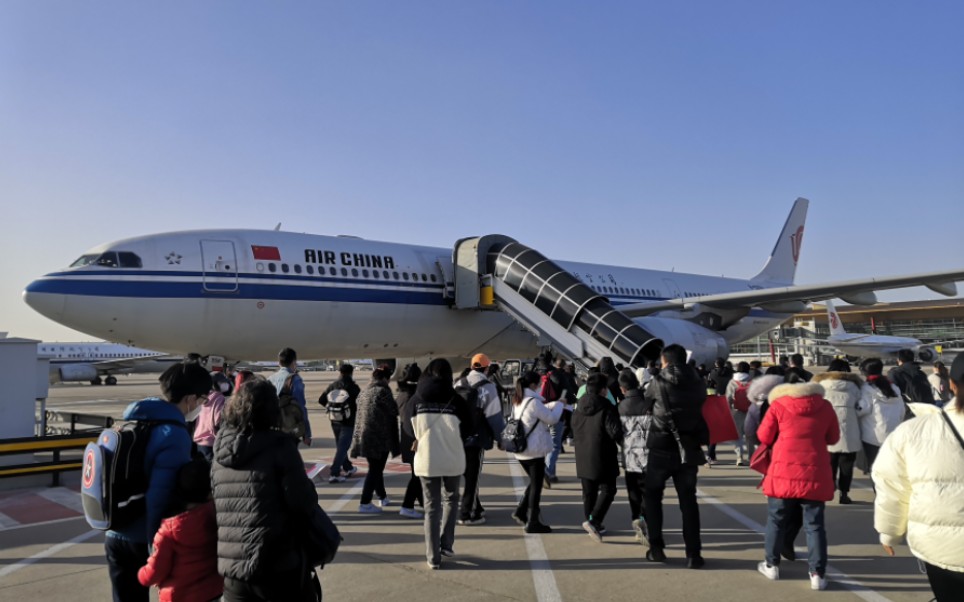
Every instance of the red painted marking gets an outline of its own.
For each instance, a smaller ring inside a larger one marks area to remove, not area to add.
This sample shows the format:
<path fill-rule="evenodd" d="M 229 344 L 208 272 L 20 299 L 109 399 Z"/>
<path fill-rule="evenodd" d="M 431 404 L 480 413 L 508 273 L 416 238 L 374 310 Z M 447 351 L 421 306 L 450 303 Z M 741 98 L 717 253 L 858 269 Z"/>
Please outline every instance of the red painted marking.
<path fill-rule="evenodd" d="M 839 322 L 838 319 L 836 312 L 831 312 L 831 327 L 835 329 L 837 328 Z"/>
<path fill-rule="evenodd" d="M 0 512 L 22 524 L 27 524 L 80 516 L 81 514 L 71 509 L 46 499 L 33 493 L 22 494 L 3 500 L 0 504 Z"/>
<path fill-rule="evenodd" d="M 89 450 L 85 456 L 82 475 L 83 475 L 83 487 L 88 490 L 92 484 L 94 476 L 94 472 L 95 456 L 93 450 Z"/>
<path fill-rule="evenodd" d="M 797 265 L 801 250 L 804 231 L 804 226 L 800 226 L 795 233 L 791 235 L 791 247 L 794 264 Z"/>

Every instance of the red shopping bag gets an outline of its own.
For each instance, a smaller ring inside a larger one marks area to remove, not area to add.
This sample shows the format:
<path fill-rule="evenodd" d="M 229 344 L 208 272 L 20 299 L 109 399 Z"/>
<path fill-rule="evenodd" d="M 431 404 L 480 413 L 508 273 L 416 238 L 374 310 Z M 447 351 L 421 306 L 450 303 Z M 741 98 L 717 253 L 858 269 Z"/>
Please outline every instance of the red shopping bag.
<path fill-rule="evenodd" d="M 737 429 L 726 398 L 721 395 L 708 395 L 702 407 L 702 413 L 709 429 L 709 440 L 710 444 L 736 440 L 738 436 Z"/>

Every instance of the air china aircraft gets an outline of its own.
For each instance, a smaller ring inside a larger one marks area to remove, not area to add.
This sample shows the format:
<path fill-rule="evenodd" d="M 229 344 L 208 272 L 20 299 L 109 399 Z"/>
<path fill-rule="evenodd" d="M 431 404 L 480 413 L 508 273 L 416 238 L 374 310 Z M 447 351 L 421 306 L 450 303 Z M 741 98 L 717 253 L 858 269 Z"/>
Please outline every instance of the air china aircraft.
<path fill-rule="evenodd" d="M 762 272 L 747 280 L 564 261 L 551 261 L 508 238 L 496 235 L 459 241 L 450 249 L 277 231 L 219 230 L 176 232 L 127 239 L 94 247 L 65 269 L 41 277 L 25 287 L 24 302 L 50 319 L 91 335 L 179 354 L 194 353 L 233 361 L 274 357 L 281 346 L 294 347 L 302 358 L 366 357 L 392 363 L 432 357 L 463 358 L 481 350 L 493 357 L 531 357 L 540 344 L 559 342 L 590 360 L 608 350 L 627 366 L 656 356 L 663 344 L 681 343 L 699 363 L 727 356 L 731 345 L 764 333 L 816 300 L 839 297 L 851 303 L 874 304 L 876 290 L 923 285 L 948 296 L 956 295 L 956 281 L 964 279 L 964 270 L 796 286 L 793 282 L 801 248 L 808 201 L 797 199 Z M 495 300 L 486 299 L 484 282 L 494 279 Z M 551 333 L 554 327 L 579 336 L 575 338 Z M 504 291 L 506 282 L 519 289 L 518 295 Z M 538 265 L 526 267 L 527 256 Z"/>
<path fill-rule="evenodd" d="M 43 342 L 38 344 L 38 356 L 50 359 L 50 382 L 89 382 L 95 385 L 105 384 L 114 386 L 117 382 L 115 374 L 162 372 L 173 363 L 179 362 L 183 358 L 171 356 L 165 353 L 119 344 L 103 342 Z"/>
<path fill-rule="evenodd" d="M 852 333 L 847 333 L 839 316 L 831 301 L 826 302 L 831 335 L 824 341 L 846 355 L 858 357 L 879 357 L 892 356 L 902 349 L 912 349 L 921 362 L 932 362 L 939 356 L 934 346 L 925 345 L 918 339 L 914 338 L 883 335 L 872 335 Z"/>

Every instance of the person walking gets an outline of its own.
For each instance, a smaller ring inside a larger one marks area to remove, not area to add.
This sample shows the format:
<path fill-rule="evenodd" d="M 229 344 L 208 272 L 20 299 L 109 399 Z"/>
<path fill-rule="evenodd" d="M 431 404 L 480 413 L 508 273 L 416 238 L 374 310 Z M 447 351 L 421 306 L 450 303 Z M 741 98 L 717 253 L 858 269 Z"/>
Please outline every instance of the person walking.
<path fill-rule="evenodd" d="M 637 541 L 648 546 L 648 530 L 645 517 L 644 489 L 646 468 L 648 455 L 647 436 L 652 424 L 653 401 L 645 398 L 639 380 L 631 370 L 623 370 L 619 376 L 619 384 L 624 396 L 618 410 L 623 432 L 622 454 L 627 494 L 630 506 L 632 525 Z"/>
<path fill-rule="evenodd" d="M 751 403 L 748 395 L 748 391 L 752 380 L 750 365 L 742 361 L 737 364 L 736 370 L 726 388 L 725 394 L 737 429 L 737 439 L 734 443 L 734 449 L 736 456 L 736 466 L 741 466 L 745 464 L 744 457 L 745 446 L 744 435 L 744 426 Z"/>
<path fill-rule="evenodd" d="M 213 460 L 213 447 L 217 432 L 220 426 L 221 417 L 225 403 L 225 397 L 232 388 L 227 376 L 220 372 L 211 372 L 213 388 L 202 407 L 194 427 L 193 438 L 199 454 L 210 464 Z"/>
<path fill-rule="evenodd" d="M 591 374 L 586 384 L 586 394 L 578 400 L 578 405 L 572 416 L 572 423 L 576 460 L 576 473 L 582 484 L 582 497 L 585 520 L 582 524 L 583 529 L 597 542 L 602 542 L 604 520 L 615 497 L 617 479 L 619 474 L 618 453 L 618 444 L 622 442 L 622 427 L 617 409 L 604 396 L 608 388 L 608 377 L 604 372 Z"/>
<path fill-rule="evenodd" d="M 803 356 L 798 353 L 790 355 L 790 365 L 785 372 L 787 376 L 794 374 L 803 382 L 809 382 L 813 379 L 813 374 L 804 368 L 804 363 Z"/>
<path fill-rule="evenodd" d="M 849 364 L 846 360 L 836 359 L 829 364 L 828 371 L 814 377 L 812 381 L 822 385 L 825 391 L 824 398 L 831 403 L 836 413 L 841 432 L 840 440 L 829 447 L 833 479 L 839 495 L 839 504 L 852 504 L 849 495 L 857 453 L 862 447 L 858 413 L 864 413 L 861 405 L 863 381 L 858 375 L 851 373 Z"/>
<path fill-rule="evenodd" d="M 349 451 L 351 446 L 357 411 L 357 399 L 361 392 L 359 385 L 353 379 L 354 367 L 346 362 L 339 367 L 340 378 L 329 385 L 319 398 L 318 401 L 326 410 L 334 436 L 336 449 L 330 470 L 329 484 L 342 482 L 357 473 L 357 468 L 353 466 L 349 458 Z"/>
<path fill-rule="evenodd" d="M 293 417 L 286 418 L 286 411 L 282 410 L 282 430 L 286 430 L 291 434 L 304 433 L 299 439 L 310 448 L 312 439 L 311 425 L 307 413 L 304 381 L 298 373 L 296 350 L 286 346 L 278 354 L 279 371 L 267 379 L 275 386 L 277 395 L 283 402 L 285 396 L 289 396 L 291 401 L 300 411 L 294 413 Z"/>
<path fill-rule="evenodd" d="M 862 363 L 860 367 L 867 380 L 862 389 L 861 412 L 858 412 L 862 447 L 867 460 L 867 473 L 871 472 L 880 448 L 884 441 L 903 421 L 906 408 L 898 388 L 883 375 L 883 362 L 878 358 L 869 358 Z"/>
<path fill-rule="evenodd" d="M 894 547 L 906 539 L 912 554 L 924 564 L 931 588 L 937 602 L 958 602 L 964 589 L 964 515 L 961 511 L 960 500 L 964 499 L 964 354 L 958 354 L 949 371 L 950 387 L 954 397 L 942 411 L 931 411 L 901 424 L 883 443 L 871 473 L 877 492 L 874 510 L 874 525 L 886 553 L 892 557 L 895 553 Z"/>
<path fill-rule="evenodd" d="M 567 364 L 563 358 L 557 358 L 551 368 L 542 380 L 539 393 L 547 403 L 551 402 L 560 401 L 563 407 L 563 418 L 552 424 L 549 428 L 553 443 L 552 449 L 546 454 L 545 484 L 548 489 L 559 480 L 556 471 L 558 458 L 563 448 L 563 437 L 568 421 L 566 415 L 572 413 L 565 409 L 567 405 L 571 407 L 576 398 L 576 389 L 565 370 Z"/>
<path fill-rule="evenodd" d="M 933 363 L 933 369 L 932 374 L 927 377 L 932 389 L 932 395 L 935 401 L 942 406 L 948 402 L 953 396 L 950 389 L 949 372 L 945 364 L 939 360 Z"/>
<path fill-rule="evenodd" d="M 369 465 L 363 486 L 358 512 L 364 514 L 379 514 L 391 503 L 387 495 L 384 480 L 384 471 L 388 458 L 399 455 L 398 408 L 389 386 L 389 381 L 392 371 L 389 366 L 381 365 L 373 370 L 371 384 L 357 397 L 357 412 L 350 456 L 353 458 L 364 457 Z M 375 494 L 379 500 L 378 507 L 372 503 Z"/>
<path fill-rule="evenodd" d="M 907 403 L 920 403 L 935 404 L 935 399 L 932 392 L 932 386 L 916 361 L 914 353 L 911 349 L 902 349 L 897 352 L 898 366 L 891 369 L 888 373 L 890 380 L 897 385 Z"/>
<path fill-rule="evenodd" d="M 649 451 L 645 481 L 645 494 L 644 498 L 650 543 L 646 558 L 653 562 L 665 562 L 662 501 L 667 481 L 672 478 L 676 490 L 682 516 L 684 541 L 688 568 L 700 569 L 706 564 L 701 554 L 700 517 L 696 492 L 698 467 L 706 462 L 701 446 L 709 443 L 708 427 L 702 415 L 702 406 L 706 398 L 706 386 L 696 371 L 686 365 L 686 351 L 681 345 L 671 344 L 661 351 L 661 369 L 645 392 L 645 397 L 653 402 L 653 424 L 647 439 Z"/>
<path fill-rule="evenodd" d="M 834 498 L 834 486 L 828 446 L 837 443 L 842 435 L 834 408 L 824 397 L 824 387 L 817 383 L 781 384 L 770 391 L 768 398 L 770 405 L 757 432 L 758 440 L 772 449 L 771 463 L 762 483 L 769 507 L 765 536 L 765 560 L 758 564 L 758 571 L 772 581 L 779 579 L 780 554 L 784 549 L 788 523 L 797 509 L 801 507 L 808 548 L 809 575 L 812 590 L 826 589 L 827 541 L 824 520 L 825 502 Z"/>
<path fill-rule="evenodd" d="M 413 397 L 422 372 L 416 362 L 405 366 L 397 384 L 398 390 L 395 400 L 398 408 L 400 428 L 400 449 L 402 462 L 410 465 L 410 478 L 401 505 L 399 513 L 403 517 L 415 519 L 423 519 L 425 515 L 415 509 L 415 502 L 424 508 L 424 501 L 420 479 L 414 474 L 415 438 L 412 422 L 414 411 Z"/>
<path fill-rule="evenodd" d="M 511 417 L 520 422 L 522 428 L 527 435 L 525 451 L 514 454 L 528 477 L 528 482 L 522 497 L 511 518 L 524 527 L 525 533 L 550 533 L 553 529 L 541 520 L 540 502 L 546 472 L 545 455 L 552 449 L 553 443 L 549 427 L 560 424 L 564 402 L 560 401 L 546 402 L 539 392 L 541 376 L 536 372 L 530 371 L 517 379 L 511 402 L 512 406 Z"/>
<path fill-rule="evenodd" d="M 218 530 L 217 556 L 219 573 L 224 577 L 224 602 L 276 601 L 315 602 L 316 596 L 312 580 L 312 569 L 306 551 L 306 533 L 315 531 L 319 522 L 328 520 L 319 504 L 315 486 L 308 477 L 295 440 L 279 429 L 281 415 L 276 388 L 271 382 L 257 380 L 244 383 L 228 403 L 216 442 L 211 474 Z"/>
<path fill-rule="evenodd" d="M 764 375 L 753 380 L 748 391 L 748 397 L 751 403 L 744 422 L 744 434 L 747 445 L 747 458 L 752 458 L 756 448 L 760 443 L 757 433 L 760 424 L 764 418 L 770 406 L 768 396 L 772 389 L 785 383 L 784 377 L 779 375 Z"/>
<path fill-rule="evenodd" d="M 441 556 L 453 557 L 459 494 L 459 484 L 466 464 L 463 440 L 472 428 L 472 410 L 454 390 L 452 369 L 447 360 L 439 358 L 429 363 L 418 383 L 415 395 L 410 403 L 414 403 L 413 429 L 416 440 L 415 473 L 421 479 L 426 509 L 424 523 L 427 565 L 433 570 L 441 567 Z"/>

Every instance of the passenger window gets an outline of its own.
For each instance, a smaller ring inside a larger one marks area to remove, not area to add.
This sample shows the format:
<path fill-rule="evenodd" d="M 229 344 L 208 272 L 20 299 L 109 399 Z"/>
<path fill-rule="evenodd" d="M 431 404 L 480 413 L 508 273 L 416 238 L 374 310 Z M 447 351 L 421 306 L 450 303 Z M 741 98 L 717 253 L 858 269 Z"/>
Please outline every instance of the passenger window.
<path fill-rule="evenodd" d="M 318 271 L 318 275 L 324 275 L 326 274 L 326 270 L 323 266 L 319 266 L 317 269 Z"/>
<path fill-rule="evenodd" d="M 393 279 L 395 280 L 399 280 L 399 273 L 397 272 L 393 272 Z"/>
<path fill-rule="evenodd" d="M 409 279 L 409 274 L 407 273 L 402 273 L 403 279 L 406 281 L 410 280 Z"/>
<path fill-rule="evenodd" d="M 347 277 L 348 275 L 348 273 L 347 268 L 341 268 L 341 274 L 343 277 Z"/>
<path fill-rule="evenodd" d="M 383 276 L 384 279 L 387 280 L 390 278 L 390 275 L 388 271 L 387 270 L 382 272 Z"/>
<path fill-rule="evenodd" d="M 416 282 L 418 281 L 418 274 L 414 273 L 412 273 L 412 280 Z"/>
<path fill-rule="evenodd" d="M 130 252 L 118 252 L 118 255 L 120 267 L 127 268 L 142 268 L 142 261 L 140 257 L 134 253 Z"/>
<path fill-rule="evenodd" d="M 423 282 L 427 282 L 428 280 L 427 275 L 423 273 L 422 275 L 421 273 L 421 278 Z"/>
<path fill-rule="evenodd" d="M 376 270 L 372 270 L 372 275 L 374 279 L 378 279 L 380 277 L 380 273 Z"/>
<path fill-rule="evenodd" d="M 435 283 L 436 281 L 437 283 L 437 278 L 435 274 L 433 274 L 430 276 L 431 282 Z"/>
<path fill-rule="evenodd" d="M 287 273 L 289 273 L 290 269 L 288 264 L 284 263 L 281 265 L 282 272 Z"/>
<path fill-rule="evenodd" d="M 307 265 L 305 269 L 306 269 L 307 274 L 312 275 L 314 274 L 314 270 L 313 266 L 309 265 Z"/>
<path fill-rule="evenodd" d="M 367 269 L 363 269 L 362 272 L 362 276 L 367 279 L 369 277 L 369 273 Z"/>
<path fill-rule="evenodd" d="M 300 265 L 301 264 L 295 264 L 294 267 L 294 271 L 296 274 L 300 274 L 302 273 L 302 269 Z"/>
<path fill-rule="evenodd" d="M 274 273 L 277 271 L 277 267 L 275 263 L 269 263 L 268 266 L 268 268 L 270 272 Z"/>
<path fill-rule="evenodd" d="M 353 277 L 358 277 L 359 273 L 357 269 L 355 268 L 353 268 L 351 272 Z"/>

